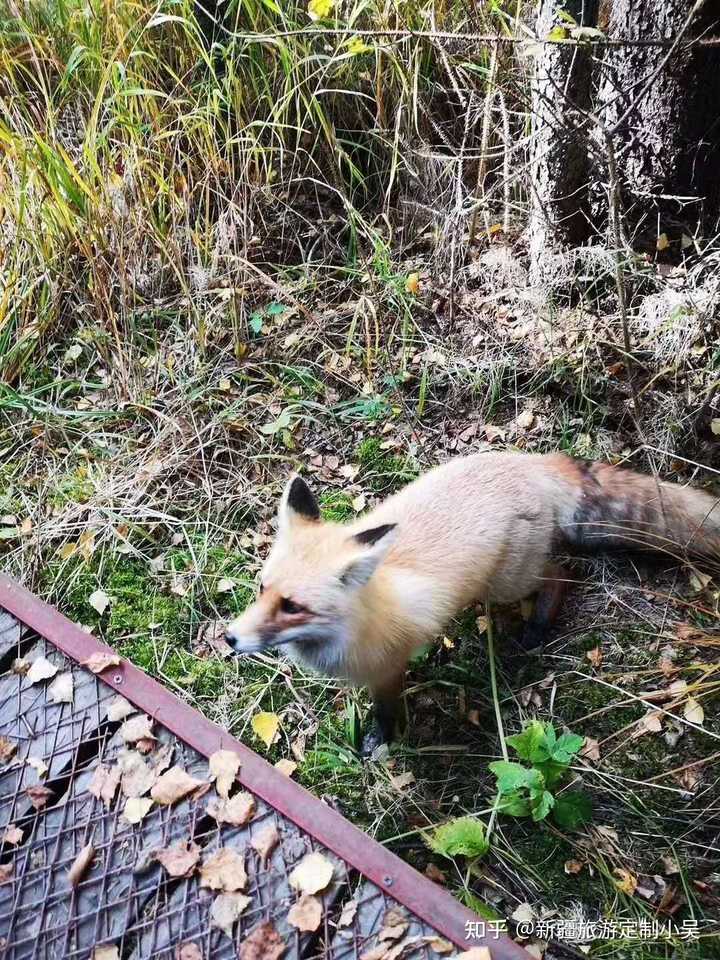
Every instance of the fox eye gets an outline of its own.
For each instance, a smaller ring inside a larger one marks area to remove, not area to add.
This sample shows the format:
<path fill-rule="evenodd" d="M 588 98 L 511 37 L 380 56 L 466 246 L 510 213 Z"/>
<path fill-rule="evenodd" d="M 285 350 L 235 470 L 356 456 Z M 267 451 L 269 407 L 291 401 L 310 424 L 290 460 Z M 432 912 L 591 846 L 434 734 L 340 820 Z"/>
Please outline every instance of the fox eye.
<path fill-rule="evenodd" d="M 288 598 L 282 598 L 280 602 L 280 608 L 283 613 L 288 614 L 297 614 L 302 612 L 305 609 L 300 605 Z"/>

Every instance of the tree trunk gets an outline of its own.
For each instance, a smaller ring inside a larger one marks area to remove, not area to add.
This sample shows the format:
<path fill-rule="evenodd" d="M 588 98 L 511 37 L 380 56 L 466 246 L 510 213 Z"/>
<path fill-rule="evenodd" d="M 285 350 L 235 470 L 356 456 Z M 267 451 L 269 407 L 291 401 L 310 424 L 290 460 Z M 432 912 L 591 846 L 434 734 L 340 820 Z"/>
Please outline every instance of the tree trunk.
<path fill-rule="evenodd" d="M 665 231 L 678 244 L 681 232 L 692 232 L 705 220 L 714 220 L 718 214 L 720 179 L 717 172 L 720 159 L 720 48 L 688 48 L 688 43 L 718 24 L 717 7 L 713 16 L 708 2 L 697 14 L 679 46 L 651 83 L 646 83 L 668 54 L 667 47 L 616 47 L 606 50 L 597 95 L 597 112 L 607 129 L 621 123 L 614 138 L 620 184 L 628 226 L 638 235 L 644 234 L 654 250 L 656 237 Z M 672 42 L 682 29 L 693 6 L 685 0 L 602 0 L 600 20 L 609 37 L 636 40 L 660 38 Z"/>
<path fill-rule="evenodd" d="M 589 108 L 591 84 L 591 53 L 588 47 L 561 44 L 544 44 L 537 56 L 532 82 L 531 203 L 529 238 L 532 283 L 542 283 L 543 265 L 549 249 L 578 245 L 589 235 L 588 196 L 589 170 L 586 135 L 577 128 L 582 118 L 579 111 Z M 555 0 L 541 0 L 536 22 L 536 34 L 542 41 L 558 22 L 556 11 L 560 5 L 582 26 L 594 26 L 597 15 L 597 0 L 569 0 L 564 5 Z"/>

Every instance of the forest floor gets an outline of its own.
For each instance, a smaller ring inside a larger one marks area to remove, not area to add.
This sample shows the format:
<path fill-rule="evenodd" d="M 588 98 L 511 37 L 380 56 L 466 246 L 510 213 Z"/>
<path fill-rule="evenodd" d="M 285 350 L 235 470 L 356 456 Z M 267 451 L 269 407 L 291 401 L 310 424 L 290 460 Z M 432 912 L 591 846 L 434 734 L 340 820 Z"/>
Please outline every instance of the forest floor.
<path fill-rule="evenodd" d="M 298 780 L 489 919 L 507 921 L 511 933 L 528 918 L 552 922 L 606 919 L 616 925 L 597 940 L 529 938 L 537 956 L 720 958 L 720 764 L 720 589 L 708 570 L 669 558 L 614 556 L 569 560 L 575 582 L 560 622 L 542 654 L 517 655 L 518 610 L 492 611 L 498 671 L 497 699 L 491 685 L 484 610 L 470 611 L 411 666 L 407 689 L 408 734 L 385 755 L 364 763 L 359 753 L 360 729 L 370 710 L 366 692 L 308 674 L 273 655 L 233 659 L 222 641 L 222 624 L 250 600 L 272 536 L 277 499 L 290 470 L 299 467 L 319 495 L 327 518 L 351 519 L 425 468 L 452 456 L 491 449 L 554 450 L 616 462 L 685 482 L 708 483 L 717 442 L 710 413 L 698 422 L 710 372 L 718 368 L 717 330 L 685 295 L 687 275 L 644 264 L 636 282 L 646 299 L 633 301 L 633 335 L 639 346 L 640 432 L 633 418 L 629 372 L 616 348 L 618 326 L 602 305 L 613 293 L 611 273 L 598 268 L 592 296 L 541 297 L 527 286 L 521 242 L 501 236 L 474 251 L 452 282 L 427 269 L 421 247 L 396 269 L 375 262 L 352 282 L 291 272 L 251 283 L 243 294 L 256 305 L 240 350 L 220 321 L 209 324 L 202 350 L 188 337 L 187 300 L 171 296 L 137 315 L 132 342 L 110 362 L 107 335 L 91 317 L 34 354 L 0 396 L 0 543 L 2 566 L 272 761 L 291 760 Z M 491 819 L 495 781 L 487 766 L 502 755 L 495 705 L 507 737 L 537 718 L 587 738 L 570 771 L 594 801 L 591 820 L 575 831 L 502 814 L 493 818 L 490 852 L 475 862 L 441 857 L 426 844 L 427 830 L 463 814 Z M 269 748 L 253 732 L 252 719 L 260 710 L 278 714 L 280 735 Z M 655 323 L 639 305 L 654 297 Z M 99 613 L 98 590 L 108 602 Z"/>

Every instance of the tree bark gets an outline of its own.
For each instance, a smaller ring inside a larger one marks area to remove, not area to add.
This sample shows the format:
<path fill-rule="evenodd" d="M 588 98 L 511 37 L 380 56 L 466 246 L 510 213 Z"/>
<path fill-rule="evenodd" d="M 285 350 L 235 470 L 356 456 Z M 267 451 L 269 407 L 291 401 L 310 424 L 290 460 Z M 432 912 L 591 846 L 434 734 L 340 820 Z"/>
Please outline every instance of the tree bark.
<path fill-rule="evenodd" d="M 590 106 L 592 62 L 590 49 L 578 45 L 544 44 L 536 59 L 532 83 L 531 204 L 529 235 L 532 283 L 542 283 L 544 261 L 548 251 L 558 247 L 578 245 L 589 236 L 588 195 L 589 168 L 586 135 L 578 129 L 582 112 Z M 564 5 L 555 0 L 541 0 L 535 26 L 538 39 L 545 39 L 558 21 L 556 10 L 561 5 L 581 26 L 594 26 L 597 16 L 597 0 L 569 0 Z"/>
<path fill-rule="evenodd" d="M 647 80 L 667 56 L 667 47 L 617 47 L 606 50 L 597 92 L 597 111 L 606 128 L 613 128 L 621 121 L 614 138 L 627 224 L 637 234 L 645 234 L 654 247 L 656 236 L 664 231 L 677 241 L 681 231 L 692 233 L 703 221 L 717 219 L 720 196 L 720 178 L 717 171 L 720 160 L 720 50 L 687 45 L 718 24 L 718 10 L 710 2 L 697 13 L 679 47 L 648 86 Z M 692 6 L 687 0 L 603 0 L 600 13 L 600 24 L 610 37 L 634 40 L 663 38 L 671 43 L 684 26 Z"/>

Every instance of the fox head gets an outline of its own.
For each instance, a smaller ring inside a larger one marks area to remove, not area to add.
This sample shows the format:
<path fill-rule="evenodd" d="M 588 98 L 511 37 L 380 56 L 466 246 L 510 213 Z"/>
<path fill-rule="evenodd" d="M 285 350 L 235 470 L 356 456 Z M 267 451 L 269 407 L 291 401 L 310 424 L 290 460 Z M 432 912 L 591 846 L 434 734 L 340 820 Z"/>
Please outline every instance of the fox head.
<path fill-rule="evenodd" d="M 317 501 L 305 481 L 295 474 L 286 486 L 279 508 L 277 537 L 262 571 L 258 598 L 241 615 L 229 624 L 226 633 L 227 642 L 238 655 L 285 646 L 291 655 L 327 672 L 333 672 L 333 664 L 341 663 L 361 593 L 382 561 L 394 539 L 394 523 L 353 532 L 341 524 L 322 521 Z"/>

